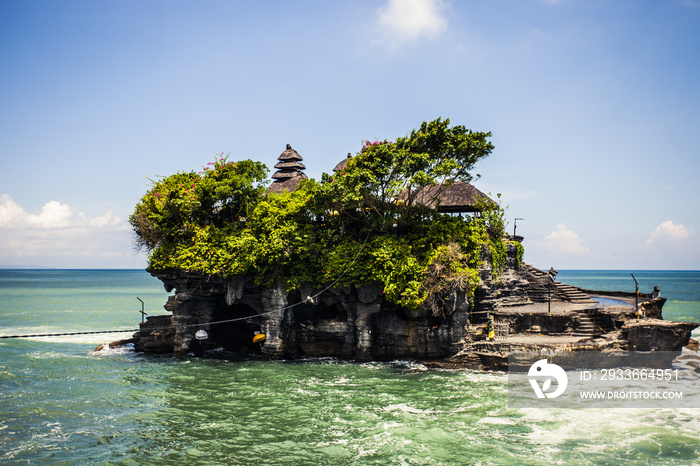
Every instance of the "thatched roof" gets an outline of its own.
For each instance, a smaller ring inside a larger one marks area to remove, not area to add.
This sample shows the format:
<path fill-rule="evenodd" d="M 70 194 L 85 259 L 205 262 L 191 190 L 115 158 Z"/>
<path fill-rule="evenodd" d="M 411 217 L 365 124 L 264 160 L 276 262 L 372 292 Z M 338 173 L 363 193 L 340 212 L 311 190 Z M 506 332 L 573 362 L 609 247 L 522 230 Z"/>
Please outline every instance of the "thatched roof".
<path fill-rule="evenodd" d="M 480 210 L 475 206 L 477 199 L 484 199 L 489 203 L 498 206 L 495 202 L 468 182 L 461 182 L 455 183 L 445 188 L 435 200 L 435 195 L 442 186 L 433 186 L 427 187 L 417 194 L 416 198 L 416 202 L 431 207 L 435 207 L 436 203 L 438 204 L 438 212 L 451 213 L 479 212 Z"/>
<path fill-rule="evenodd" d="M 299 153 L 296 150 L 292 149 L 291 144 L 286 144 L 286 150 L 282 152 L 278 159 L 278 160 L 283 161 L 299 161 L 303 160 Z"/>
<path fill-rule="evenodd" d="M 294 171 L 278 171 L 272 175 L 272 178 L 276 180 L 283 180 L 296 176 L 300 172 Z"/>
<path fill-rule="evenodd" d="M 295 190 L 300 181 L 309 178 L 302 172 L 306 167 L 301 163 L 302 157 L 292 148 L 290 144 L 287 144 L 286 149 L 278 158 L 279 162 L 273 167 L 279 170 L 272 175 L 273 182 L 267 190 L 278 193 L 285 191 L 291 191 Z"/>
<path fill-rule="evenodd" d="M 454 183 L 442 191 L 439 196 L 435 199 L 438 190 L 442 189 L 442 185 L 427 187 L 416 195 L 415 202 L 433 208 L 438 204 L 438 212 L 449 213 L 458 213 L 477 212 L 481 211 L 476 207 L 476 199 L 484 199 L 492 205 L 497 206 L 495 202 L 468 182 L 461 182 L 459 183 Z M 348 153 L 347 157 L 336 165 L 333 172 L 342 171 L 352 157 L 351 153 Z M 400 197 L 405 200 L 406 196 L 404 192 Z"/>
<path fill-rule="evenodd" d="M 299 162 L 293 161 L 295 162 L 278 162 L 275 166 L 274 164 L 274 168 L 281 169 L 286 169 L 303 170 L 306 168 L 305 165 Z"/>
<path fill-rule="evenodd" d="M 341 171 L 349 161 L 352 157 L 351 153 L 348 153 L 347 157 L 336 165 L 333 171 Z"/>
<path fill-rule="evenodd" d="M 272 183 L 268 189 L 268 191 L 276 193 L 291 192 L 295 190 L 301 181 L 308 178 L 303 172 L 298 172 L 290 177 L 285 179 L 278 179 Z M 273 174 L 273 179 L 275 176 Z"/>

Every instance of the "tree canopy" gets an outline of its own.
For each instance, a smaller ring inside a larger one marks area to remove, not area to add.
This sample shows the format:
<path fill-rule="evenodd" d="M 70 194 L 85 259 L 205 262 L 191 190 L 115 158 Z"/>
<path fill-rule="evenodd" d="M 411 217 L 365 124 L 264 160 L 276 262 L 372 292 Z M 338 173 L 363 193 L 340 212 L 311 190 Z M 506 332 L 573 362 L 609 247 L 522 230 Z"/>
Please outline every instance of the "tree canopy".
<path fill-rule="evenodd" d="M 409 218 L 409 214 L 427 213 L 445 189 L 455 182 L 468 182 L 473 179 L 472 170 L 477 161 L 489 155 L 494 147 L 487 139 L 492 133 L 474 132 L 462 126 L 449 127 L 450 119 L 439 119 L 429 122 L 423 122 L 419 129 L 411 131 L 410 136 L 397 138 L 395 142 L 385 141 L 365 142 L 358 155 L 350 159 L 336 179 L 335 199 L 340 202 L 348 214 L 353 210 L 364 209 L 379 217 Z M 426 198 L 426 187 L 438 186 Z M 421 193 L 420 202 L 416 202 Z"/>
<path fill-rule="evenodd" d="M 294 192 L 274 193 L 266 191 L 268 169 L 261 163 L 250 160 L 232 162 L 221 154 L 201 172 L 178 173 L 158 180 L 139 202 L 130 218 L 138 245 L 149 251 L 149 268 L 154 272 L 175 269 L 207 275 L 249 275 L 262 284 L 281 282 L 289 291 L 303 285 L 324 286 L 339 279 L 338 286 L 381 281 L 387 299 L 416 312 L 431 311 L 435 316 L 442 312 L 440 302 L 449 290 L 458 288 L 471 293 L 479 281 L 477 268 L 485 247 L 494 259 L 496 272 L 505 258 L 503 212 L 498 206 L 484 205 L 485 215 L 464 219 L 439 214 L 436 209 L 416 200 L 417 193 L 429 186 L 447 187 L 452 183 L 472 180 L 474 163 L 491 153 L 490 133 L 474 132 L 462 126 L 449 127 L 449 119 L 424 123 L 407 136 L 390 141 L 364 142 L 360 151 L 339 172 L 323 175 L 321 181 L 303 180 Z"/>
<path fill-rule="evenodd" d="M 130 222 L 136 234 L 137 245 L 152 251 L 165 242 L 185 241 L 191 238 L 198 226 L 212 226 L 220 227 L 237 225 L 236 219 L 246 217 L 254 207 L 265 191 L 264 182 L 268 171 L 264 164 L 248 160 L 237 162 L 230 162 L 220 153 L 214 161 L 206 165 L 200 173 L 190 172 L 174 174 L 153 183 L 151 190 L 143 197 L 130 218 Z"/>

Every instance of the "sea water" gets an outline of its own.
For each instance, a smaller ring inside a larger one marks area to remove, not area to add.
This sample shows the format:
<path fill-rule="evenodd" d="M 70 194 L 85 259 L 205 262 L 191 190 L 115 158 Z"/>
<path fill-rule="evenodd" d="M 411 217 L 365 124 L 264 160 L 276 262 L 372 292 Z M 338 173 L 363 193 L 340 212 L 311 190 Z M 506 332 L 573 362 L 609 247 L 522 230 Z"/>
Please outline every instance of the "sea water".
<path fill-rule="evenodd" d="M 700 409 L 517 409 L 507 406 L 507 375 L 463 370 L 429 370 L 417 362 L 353 363 L 327 359 L 296 361 L 237 360 L 222 351 L 201 359 L 135 354 L 131 348 L 92 352 L 96 345 L 130 335 L 126 333 L 0 340 L 0 464 L 236 464 L 281 465 L 400 464 L 413 465 L 502 464 L 700 464 Z M 141 271 L 86 271 L 34 270 L 30 271 L 0 271 L 0 335 L 71 332 L 138 328 L 142 298 L 147 314 L 161 313 L 167 296 L 160 282 Z M 700 322 L 700 272 L 633 272 L 647 293 L 657 284 L 669 301 L 664 309 L 665 318 Z M 587 288 L 629 290 L 629 272 L 562 271 L 557 279 Z"/>

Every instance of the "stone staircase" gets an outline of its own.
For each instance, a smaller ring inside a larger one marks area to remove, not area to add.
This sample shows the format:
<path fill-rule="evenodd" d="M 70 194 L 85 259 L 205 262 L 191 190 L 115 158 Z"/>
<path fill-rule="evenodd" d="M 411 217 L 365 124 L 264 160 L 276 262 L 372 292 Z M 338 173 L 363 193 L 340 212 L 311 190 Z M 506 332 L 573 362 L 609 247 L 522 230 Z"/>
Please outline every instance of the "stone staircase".
<path fill-rule="evenodd" d="M 580 319 L 580 323 L 574 330 L 573 336 L 590 336 L 595 335 L 601 333 L 594 316 L 592 316 L 585 312 L 578 312 Z"/>
<path fill-rule="evenodd" d="M 593 304 L 597 303 L 590 296 L 577 287 L 556 281 L 552 282 L 547 272 L 536 268 L 528 264 L 522 264 L 521 267 L 528 278 L 530 285 L 528 289 L 528 296 L 532 302 L 548 302 L 551 288 L 551 296 L 553 301 L 562 301 L 580 304 Z"/>
<path fill-rule="evenodd" d="M 560 282 L 554 281 L 555 285 L 557 289 L 565 298 L 564 300 L 576 303 L 589 303 L 594 304 L 597 302 L 595 300 L 591 299 L 589 295 L 583 292 L 577 287 L 570 285 L 564 284 Z"/>
<path fill-rule="evenodd" d="M 536 268 L 528 264 L 522 264 L 523 272 L 527 275 L 530 285 L 528 289 L 528 295 L 531 301 L 536 302 L 548 302 L 551 287 L 551 293 L 552 301 L 562 301 L 577 304 L 587 304 L 594 305 L 598 302 L 593 300 L 587 293 L 583 292 L 580 288 L 557 281 L 552 281 L 547 272 Z M 583 310 L 577 312 L 579 319 L 579 323 L 572 333 L 576 336 L 593 336 L 601 333 L 600 328 L 595 316 Z"/>

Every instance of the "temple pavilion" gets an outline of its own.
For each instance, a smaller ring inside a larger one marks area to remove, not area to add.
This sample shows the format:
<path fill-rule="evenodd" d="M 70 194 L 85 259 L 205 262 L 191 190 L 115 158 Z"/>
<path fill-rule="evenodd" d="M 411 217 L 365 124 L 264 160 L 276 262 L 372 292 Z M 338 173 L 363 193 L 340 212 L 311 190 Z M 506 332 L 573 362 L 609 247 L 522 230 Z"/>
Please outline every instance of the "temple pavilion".
<path fill-rule="evenodd" d="M 433 208 L 437 207 L 437 212 L 455 215 L 479 213 L 481 209 L 477 208 L 477 200 L 484 200 L 488 203 L 495 205 L 497 204 L 485 194 L 468 182 L 458 182 L 446 187 L 440 185 L 427 187 L 415 195 L 415 202 Z M 273 181 L 268 190 L 277 193 L 294 191 L 302 179 L 309 179 L 303 171 L 307 167 L 302 163 L 303 157 L 287 143 L 286 149 L 278 158 L 279 162 L 273 167 L 279 170 L 272 175 Z M 352 153 L 349 154 L 333 168 L 334 172 L 342 171 L 347 164 L 352 158 Z"/>
<path fill-rule="evenodd" d="M 302 156 L 287 143 L 286 148 L 278 158 L 279 162 L 273 167 L 279 170 L 272 175 L 273 181 L 268 190 L 275 193 L 290 192 L 295 190 L 301 180 L 308 179 L 307 175 L 302 171 L 307 167 L 301 162 L 303 160 Z"/>
<path fill-rule="evenodd" d="M 415 202 L 433 208 L 437 205 L 438 212 L 443 213 L 458 214 L 477 213 L 481 211 L 477 206 L 477 200 L 481 199 L 486 201 L 486 203 L 496 205 L 496 203 L 485 194 L 468 182 L 459 182 L 451 185 L 445 188 L 441 186 L 433 186 L 427 187 L 417 194 L 415 198 Z M 342 171 L 347 164 L 353 158 L 349 152 L 345 159 L 339 162 L 333 170 L 335 172 Z"/>

